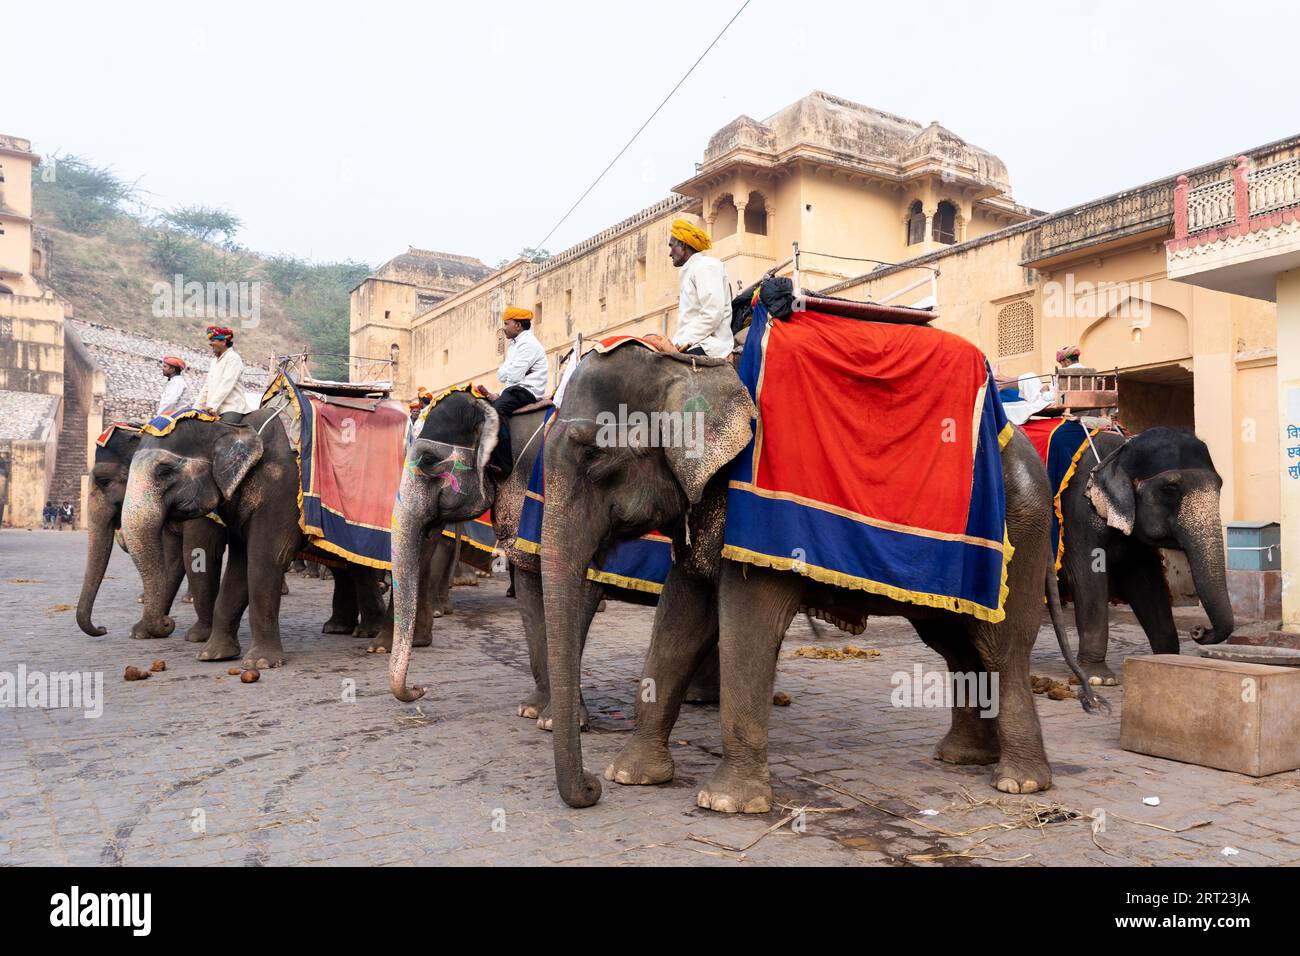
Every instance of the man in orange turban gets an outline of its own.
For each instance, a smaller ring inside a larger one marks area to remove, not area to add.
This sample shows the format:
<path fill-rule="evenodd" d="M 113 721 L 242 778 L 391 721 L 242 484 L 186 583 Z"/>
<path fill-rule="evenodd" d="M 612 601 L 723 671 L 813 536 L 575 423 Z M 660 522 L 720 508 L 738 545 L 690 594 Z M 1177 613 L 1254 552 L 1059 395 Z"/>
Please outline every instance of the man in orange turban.
<path fill-rule="evenodd" d="M 544 348 L 530 328 L 535 314 L 530 310 L 511 305 L 503 312 L 504 333 L 509 343 L 505 357 L 498 370 L 497 377 L 505 387 L 498 396 L 479 386 L 476 391 L 491 401 L 499 419 L 499 440 L 488 465 L 498 472 L 498 480 L 505 480 L 514 465 L 510 444 L 509 418 L 518 409 L 536 402 L 544 395 L 549 373 L 549 366 Z"/>

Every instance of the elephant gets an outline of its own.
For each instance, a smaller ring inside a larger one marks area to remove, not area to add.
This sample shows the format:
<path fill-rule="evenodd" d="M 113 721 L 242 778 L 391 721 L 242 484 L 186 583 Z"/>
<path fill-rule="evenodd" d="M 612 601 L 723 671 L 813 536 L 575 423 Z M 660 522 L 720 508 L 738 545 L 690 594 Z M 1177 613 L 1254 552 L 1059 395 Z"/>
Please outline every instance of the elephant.
<path fill-rule="evenodd" d="M 1178 654 L 1179 641 L 1158 549 L 1177 549 L 1186 554 L 1197 592 L 1210 621 L 1210 629 L 1197 628 L 1192 634 L 1199 644 L 1219 644 L 1232 634 L 1235 621 L 1226 583 L 1224 542 L 1220 513 L 1221 478 L 1215 469 L 1207 446 L 1189 430 L 1162 426 L 1150 428 L 1128 439 L 1114 433 L 1099 433 L 1093 440 L 1097 452 L 1085 451 L 1060 499 L 1064 544 L 1061 579 L 1074 601 L 1079 640 L 1078 665 L 1093 684 L 1116 684 L 1117 677 L 1107 664 L 1109 598 L 1126 600 L 1146 633 L 1153 653 Z"/>
<path fill-rule="evenodd" d="M 138 430 L 118 427 L 112 429 L 106 442 L 96 447 L 95 463 L 92 469 L 86 516 L 89 532 L 87 560 L 76 613 L 77 622 L 82 631 L 91 636 L 103 636 L 107 629 L 93 624 L 93 609 L 112 551 L 116 531 L 121 527 L 122 507 L 131 462 L 140 444 L 141 434 Z M 169 523 L 163 527 L 164 577 L 164 613 L 169 613 L 182 577 L 187 577 L 197 619 L 185 635 L 186 642 L 205 643 L 211 635 L 213 610 L 226 542 L 225 527 L 206 517 L 176 524 Z M 141 620 L 132 627 L 131 637 L 144 638 L 155 636 L 147 632 Z"/>
<path fill-rule="evenodd" d="M 748 444 L 754 407 L 748 392 L 724 360 L 712 360 L 626 347 L 584 359 L 567 384 L 562 415 L 549 434 L 545 452 L 547 495 L 541 553 L 554 729 L 555 774 L 561 798 L 572 807 L 592 806 L 601 796 L 601 782 L 583 768 L 578 716 L 579 651 L 586 620 L 584 568 L 612 542 L 657 528 L 673 540 L 674 562 L 657 607 L 643 681 L 653 681 L 655 693 L 638 695 L 635 731 L 603 776 L 624 785 L 662 784 L 674 776 L 668 740 L 693 671 L 716 644 L 720 650 L 722 763 L 696 796 L 699 806 L 726 812 L 766 812 L 772 804 L 767 755 L 768 723 L 779 644 L 799 606 L 845 605 L 870 614 L 909 618 L 923 641 L 943 657 L 952 673 L 999 673 L 999 709 L 995 719 L 982 719 L 976 706 L 953 706 L 950 729 L 936 749 L 939 759 L 958 764 L 994 764 L 993 785 L 1003 792 L 1030 793 L 1050 787 L 1052 778 L 1029 680 L 1029 655 L 1039 630 L 1045 590 L 1059 641 L 1066 650 L 1055 586 L 1048 569 L 1050 501 L 1046 471 L 1026 436 L 1016 431 L 1000 454 L 1006 495 L 1006 531 L 1015 553 L 1008 566 L 1005 620 L 995 624 L 941 609 L 902 603 L 863 591 L 834 588 L 792 572 L 742 565 L 721 557 L 729 461 Z M 708 408 L 704 447 L 608 447 L 594 423 L 622 405 L 630 416 Z M 1086 708 L 1098 703 L 1085 683 L 1081 696 Z"/>
<path fill-rule="evenodd" d="M 144 435 L 130 465 L 122 512 L 122 532 L 145 585 L 145 607 L 141 630 L 153 636 L 168 636 L 175 626 L 168 614 L 167 564 L 161 531 L 168 521 L 187 521 L 214 512 L 221 517 L 228 534 L 227 560 L 213 612 L 212 633 L 197 657 L 205 662 L 240 658 L 238 632 L 245 608 L 249 608 L 252 645 L 241 661 L 244 667 L 279 667 L 285 660 L 278 619 L 285 569 L 308 542 L 298 523 L 298 469 L 294 450 L 273 409 L 262 408 L 246 415 L 241 424 L 180 419 L 166 436 Z M 385 626 L 377 569 L 348 564 L 360 616 L 355 636 L 371 638 Z"/>
<path fill-rule="evenodd" d="M 537 438 L 543 420 L 541 412 L 515 415 L 510 431 L 514 464 L 511 475 L 501 484 L 485 468 L 498 436 L 495 411 L 489 403 L 456 391 L 431 408 L 420 433 L 411 446 L 394 516 L 393 577 L 395 597 L 394 640 L 385 648 L 383 635 L 376 643 L 377 651 L 391 649 L 390 686 L 396 698 L 408 703 L 421 697 L 426 689 L 406 685 L 411 646 L 421 646 L 411 635 L 416 614 L 424 609 L 428 598 L 411 586 L 416 570 L 430 562 L 430 542 L 439 541 L 442 526 L 471 518 L 491 507 L 495 530 L 508 555 L 535 685 L 515 709 L 518 716 L 535 721 L 542 730 L 552 730 L 551 691 L 541 573 L 538 557 L 513 546 L 530 474 L 542 443 Z M 650 603 L 653 598 L 639 592 L 610 589 L 583 578 L 580 614 L 580 643 L 584 644 L 593 617 L 606 594 L 632 603 Z M 707 660 L 686 693 L 689 703 L 717 701 L 716 658 L 712 673 Z M 589 714 L 579 695 L 578 720 L 581 729 L 589 727 Z"/>

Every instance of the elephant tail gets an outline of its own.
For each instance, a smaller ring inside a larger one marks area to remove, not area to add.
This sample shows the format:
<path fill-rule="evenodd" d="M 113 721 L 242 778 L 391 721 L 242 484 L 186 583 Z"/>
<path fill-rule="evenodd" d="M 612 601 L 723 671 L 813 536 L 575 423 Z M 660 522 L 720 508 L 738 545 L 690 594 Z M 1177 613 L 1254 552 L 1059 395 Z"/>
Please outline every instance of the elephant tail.
<path fill-rule="evenodd" d="M 1045 580 L 1045 590 L 1049 613 L 1058 643 L 1066 663 L 1080 683 L 1079 699 L 1082 707 L 1088 713 L 1101 712 L 1107 715 L 1111 714 L 1111 708 L 1107 700 L 1095 691 L 1079 667 L 1071 650 L 1066 632 L 1053 556 L 1049 555 Z"/>

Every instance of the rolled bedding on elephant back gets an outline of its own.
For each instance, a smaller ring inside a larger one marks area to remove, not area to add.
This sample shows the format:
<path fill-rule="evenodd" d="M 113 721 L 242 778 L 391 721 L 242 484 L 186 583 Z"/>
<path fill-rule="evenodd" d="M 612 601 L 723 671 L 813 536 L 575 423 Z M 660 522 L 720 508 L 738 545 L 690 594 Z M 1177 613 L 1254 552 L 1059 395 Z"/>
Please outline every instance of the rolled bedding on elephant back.
<path fill-rule="evenodd" d="M 731 464 L 723 556 L 736 561 L 790 571 L 836 587 L 866 591 L 903 602 L 951 610 L 994 622 L 1004 619 L 1006 567 L 1013 551 L 1006 537 L 1006 505 L 1000 451 L 1012 435 L 987 360 L 978 348 L 956 335 L 928 327 L 878 323 L 813 312 L 795 312 L 787 319 L 773 319 L 758 302 L 738 372 L 759 409 L 750 444 Z M 844 608 L 810 608 L 846 630 L 858 631 L 863 621 L 844 619 Z M 813 589 L 808 593 L 836 600 L 831 589 Z"/>
<path fill-rule="evenodd" d="M 1100 429 L 1087 430 L 1078 420 L 1057 417 L 1051 418 L 1030 419 L 1020 426 L 1035 448 L 1046 467 L 1054 498 L 1051 528 L 1051 543 L 1057 573 L 1061 570 L 1064 553 L 1063 517 L 1061 507 L 1061 498 L 1077 468 L 1080 458 L 1089 447 L 1089 435 L 1095 436 Z"/>
<path fill-rule="evenodd" d="M 672 565 L 671 540 L 656 532 L 634 540 L 617 542 L 609 550 L 602 565 L 588 567 L 587 578 L 605 585 L 643 594 L 658 595 Z M 521 551 L 540 555 L 541 531 L 545 499 L 544 450 L 539 450 L 531 475 L 521 515 L 515 544 Z M 542 437 L 543 443 L 553 417 L 554 409 L 547 411 L 546 425 Z M 632 337 L 619 337 L 626 340 Z"/>

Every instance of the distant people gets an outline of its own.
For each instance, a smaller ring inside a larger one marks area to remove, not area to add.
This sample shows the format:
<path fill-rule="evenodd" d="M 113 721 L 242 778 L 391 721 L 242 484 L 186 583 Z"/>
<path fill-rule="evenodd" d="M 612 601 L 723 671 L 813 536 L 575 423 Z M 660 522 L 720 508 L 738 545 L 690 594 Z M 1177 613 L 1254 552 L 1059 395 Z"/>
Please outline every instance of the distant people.
<path fill-rule="evenodd" d="M 229 424 L 239 424 L 250 410 L 245 393 L 240 381 L 244 368 L 242 359 L 233 347 L 234 332 L 229 327 L 207 326 L 206 334 L 215 359 L 210 365 L 206 380 L 195 404 L 201 410 L 219 416 L 222 422 Z"/>
<path fill-rule="evenodd" d="M 184 374 L 187 366 L 183 360 L 174 356 L 167 356 L 162 359 L 162 372 L 165 379 L 165 384 L 157 407 L 156 416 L 161 416 L 167 411 L 181 407 L 185 404 L 189 394 L 188 382 Z"/>
<path fill-rule="evenodd" d="M 53 530 L 56 526 L 59 514 L 59 509 L 54 505 L 52 501 L 47 500 L 44 506 L 42 514 L 42 527 L 46 530 Z"/>
<path fill-rule="evenodd" d="M 58 517 L 59 530 L 63 530 L 65 526 L 71 529 L 75 524 L 75 510 L 71 502 L 65 500 L 62 504 L 59 510 Z"/>
<path fill-rule="evenodd" d="M 721 260 L 700 254 L 711 247 L 711 240 L 707 233 L 685 219 L 677 219 L 672 222 L 669 249 L 671 261 L 679 270 L 680 284 L 677 329 L 671 340 L 679 351 L 689 354 L 719 358 L 729 358 L 734 346 L 734 338 L 731 328 L 731 302 L 725 269 Z"/>
<path fill-rule="evenodd" d="M 509 475 L 514 463 L 510 445 L 509 418 L 517 410 L 536 402 L 543 397 L 549 372 L 545 350 L 531 329 L 533 311 L 510 305 L 503 313 L 504 333 L 510 343 L 497 374 L 498 379 L 507 387 L 497 396 L 480 387 L 476 390 L 491 402 L 499 417 L 499 439 L 488 464 L 497 471 L 501 480 Z"/>
<path fill-rule="evenodd" d="M 419 386 L 417 392 L 417 399 L 409 403 L 410 417 L 413 424 L 416 421 L 422 412 L 430 403 L 432 399 L 432 395 L 425 387 Z"/>

